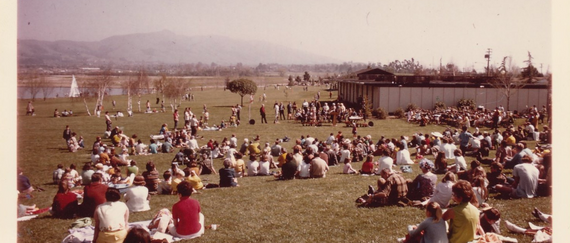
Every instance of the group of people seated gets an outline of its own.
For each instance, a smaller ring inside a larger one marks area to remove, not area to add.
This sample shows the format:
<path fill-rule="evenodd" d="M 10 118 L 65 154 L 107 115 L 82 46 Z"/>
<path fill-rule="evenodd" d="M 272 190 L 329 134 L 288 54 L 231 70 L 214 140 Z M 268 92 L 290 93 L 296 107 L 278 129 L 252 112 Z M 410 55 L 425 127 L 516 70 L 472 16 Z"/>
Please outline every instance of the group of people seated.
<path fill-rule="evenodd" d="M 206 188 L 239 186 L 237 179 L 246 176 L 273 176 L 279 180 L 314 178 L 325 178 L 330 166 L 344 164 L 343 173 L 354 174 L 379 175 L 376 188 L 370 186 L 367 193 L 356 200 L 360 207 L 371 207 L 391 205 L 426 207 L 427 221 L 437 224 L 423 223 L 410 232 L 410 237 L 417 236 L 421 230 L 426 239 L 441 239 L 441 222 L 450 221 L 449 241 L 456 242 L 473 237 L 479 230 L 478 225 L 483 226 L 482 218 L 490 225 L 497 223 L 500 215 L 496 209 L 491 209 L 487 203 L 489 193 L 496 192 L 510 198 L 530 198 L 549 193 L 551 186 L 550 148 L 545 149 L 538 147 L 533 151 L 526 147 L 525 140 L 535 139 L 533 130 L 526 123 L 521 135 L 511 125 L 501 132 L 497 128 L 494 133 L 480 132 L 477 127 L 472 135 L 465 126 L 460 130 L 448 128 L 441 132 L 415 133 L 412 137 L 388 138 L 382 137 L 375 143 L 370 136 L 345 138 L 341 131 L 321 140 L 307 135 L 296 139 L 290 153 L 279 138 L 272 144 L 266 142 L 263 148 L 259 135 L 252 139 L 245 138 L 239 147 L 235 134 L 219 142 L 212 140 L 200 147 L 195 137 L 184 129 L 171 132 L 163 125 L 162 144 L 151 138 L 151 145 L 144 145 L 136 134 L 129 138 L 117 127 L 112 131 L 111 142 L 113 146 L 107 146 L 99 136 L 93 145 L 92 163 L 86 163 L 80 175 L 73 163 L 67 169 L 60 164 L 53 174 L 53 183 L 60 185 L 51 207 L 54 217 L 69 218 L 77 216 L 91 216 L 99 223 L 107 217 L 118 217 L 111 222 L 120 222 L 119 218 L 123 217 L 125 222 L 114 225 L 96 225 L 96 237 L 127 237 L 128 212 L 150 211 L 150 196 L 158 194 L 170 194 L 179 195 L 181 204 L 187 204 L 193 207 L 191 214 L 174 205 L 171 211 L 162 208 L 149 226 L 176 236 L 193 238 L 204 233 L 204 217 L 200 212 L 198 201 L 189 198 L 192 193 L 197 193 Z M 162 180 L 154 162 L 147 162 L 145 171 L 139 171 L 136 161 L 127 159 L 128 155 L 164 152 L 173 152 L 177 148 L 181 148 L 171 163 L 171 168 L 162 173 Z M 421 173 L 413 180 L 405 179 L 400 171 L 394 169 L 396 165 L 410 165 L 419 162 Z M 203 183 L 199 176 L 208 173 L 220 175 L 219 184 Z M 223 167 L 216 171 L 211 160 L 223 157 Z M 502 172 L 503 168 L 513 168 L 511 179 Z M 486 173 L 481 164 L 490 164 L 491 173 Z M 487 158 L 490 150 L 497 150 L 495 158 Z M 106 207 L 112 208 L 113 216 L 105 215 Z M 364 161 L 358 171 L 352 163 Z M 316 108 L 317 104 L 307 106 L 307 113 Z M 435 156 L 435 163 L 427 159 L 428 154 Z M 438 183 L 436 174 L 444 174 L 443 179 Z M 468 164 L 466 157 L 470 155 L 476 158 Z M 81 185 L 85 186 L 82 191 L 72 189 Z M 79 205 L 78 196 L 83 197 L 83 202 Z M 334 106 L 327 111 L 340 109 Z M 123 189 L 116 185 L 127 185 Z M 187 165 L 183 170 L 179 165 Z M 122 194 L 125 202 L 120 202 Z M 376 162 L 374 156 L 380 157 Z"/>

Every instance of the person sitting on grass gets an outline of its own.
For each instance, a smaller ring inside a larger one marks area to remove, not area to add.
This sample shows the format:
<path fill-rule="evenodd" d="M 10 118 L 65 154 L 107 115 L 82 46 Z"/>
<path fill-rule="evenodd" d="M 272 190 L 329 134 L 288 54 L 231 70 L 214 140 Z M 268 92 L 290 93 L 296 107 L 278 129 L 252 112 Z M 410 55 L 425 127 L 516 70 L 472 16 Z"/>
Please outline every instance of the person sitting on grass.
<path fill-rule="evenodd" d="M 204 230 L 204 216 L 201 212 L 201 208 L 199 202 L 196 200 L 189 197 L 192 195 L 193 190 L 189 182 L 185 181 L 177 185 L 177 194 L 179 197 L 179 201 L 172 206 L 172 212 L 165 208 L 161 209 L 154 218 L 149 225 L 149 229 L 157 228 L 157 231 L 163 233 L 168 233 L 176 237 L 184 239 L 192 239 L 203 236 Z"/>
<path fill-rule="evenodd" d="M 285 160 L 286 158 L 286 163 L 284 163 L 281 167 L 281 173 L 274 176 L 279 180 L 288 180 L 295 179 L 299 172 L 298 168 L 299 168 L 294 161 L 293 156 L 292 154 L 287 154 Z"/>
<path fill-rule="evenodd" d="M 270 169 L 270 164 L 269 159 L 270 155 L 266 155 L 262 154 L 261 156 L 260 154 L 259 170 L 257 174 L 257 175 L 262 176 L 266 176 L 271 174 Z"/>
<path fill-rule="evenodd" d="M 408 188 L 409 190 L 407 197 L 412 200 L 425 201 L 429 199 L 434 193 L 437 181 L 437 176 L 431 172 L 433 165 L 432 161 L 423 158 L 420 162 L 419 166 L 422 171 L 422 174 L 419 174 L 412 182 Z"/>
<path fill-rule="evenodd" d="M 361 197 L 357 199 L 357 203 L 359 203 L 358 207 L 376 207 L 381 206 L 396 205 L 405 206 L 409 203 L 409 199 L 405 198 L 408 192 L 407 181 L 399 174 L 394 173 L 387 169 L 383 169 L 380 174 L 382 178 L 379 178 L 377 182 L 378 186 L 378 190 L 374 191 L 374 187 L 369 186 L 368 194 Z"/>
<path fill-rule="evenodd" d="M 190 182 L 190 183 L 192 187 L 195 191 L 199 190 L 204 189 L 204 184 L 203 184 L 201 179 L 194 170 L 190 170 L 190 174 L 187 176 L 186 177 L 186 181 Z"/>
<path fill-rule="evenodd" d="M 359 170 L 359 173 L 362 174 L 369 175 L 374 174 L 374 164 L 373 162 L 374 156 L 370 154 L 371 155 L 368 155 L 365 161 L 362 165 L 361 170 Z M 346 165 L 345 166 L 346 168 Z"/>
<path fill-rule="evenodd" d="M 130 211 L 131 212 L 139 212 L 146 211 L 150 210 L 150 196 L 148 190 L 145 186 L 145 180 L 143 176 L 136 176 L 133 183 L 133 186 L 128 188 L 124 196 L 126 204 Z"/>
<path fill-rule="evenodd" d="M 447 160 L 445 156 L 445 152 L 441 151 L 438 151 L 434 163 L 434 173 L 437 174 L 443 174 L 447 173 Z"/>
<path fill-rule="evenodd" d="M 445 220 L 442 220 L 442 210 L 440 206 L 437 202 L 429 202 L 426 207 L 426 219 L 416 226 L 412 226 L 412 229 L 406 237 L 406 239 L 416 239 L 421 238 L 420 242 L 430 242 L 447 243 L 448 241 L 446 231 L 446 227 Z"/>
<path fill-rule="evenodd" d="M 97 206 L 94 213 L 94 219 L 95 225 L 93 241 L 97 243 L 102 242 L 118 243 L 123 241 L 127 234 L 128 228 L 129 210 L 125 203 L 119 201 L 121 197 L 119 190 L 115 188 L 107 188 L 105 195 L 106 202 Z"/>
<path fill-rule="evenodd" d="M 163 174 L 163 180 L 159 183 L 158 188 L 158 194 L 168 195 L 172 194 L 172 173 L 169 171 L 165 171 Z"/>
<path fill-rule="evenodd" d="M 531 228 L 527 229 L 523 228 L 516 225 L 505 219 L 505 224 L 507 229 L 512 232 L 517 233 L 528 235 L 533 235 L 535 239 L 531 242 L 552 242 L 552 230 L 551 226 L 542 227 L 534 225 L 530 222 L 528 223 Z M 541 212 L 535 207 L 532 214 L 539 219 L 547 223 L 552 224 L 552 216 Z"/>
<path fill-rule="evenodd" d="M 236 176 L 235 171 L 232 167 L 232 163 L 231 160 L 226 158 L 223 162 L 224 168 L 219 169 L 220 181 L 219 187 L 234 187 L 239 186 L 237 180 Z"/>
<path fill-rule="evenodd" d="M 321 158 L 319 157 L 318 153 L 315 153 L 311 155 L 308 155 L 308 158 L 311 160 L 310 164 L 310 168 L 309 170 L 311 179 L 312 178 L 325 178 L 328 171 L 329 170 L 328 163 Z"/>
<path fill-rule="evenodd" d="M 123 242 L 126 243 L 151 243 L 152 239 L 149 232 L 143 228 L 139 226 L 134 226 L 132 227 L 131 227 L 126 236 L 126 237 Z"/>
<path fill-rule="evenodd" d="M 174 177 L 171 184 L 173 189 L 172 192 L 173 195 L 175 195 L 178 193 L 176 188 L 181 182 L 185 181 L 184 175 L 185 177 L 185 172 L 176 170 L 178 171 L 173 171 Z M 190 173 L 190 171 L 188 168 L 188 173 Z"/>
<path fill-rule="evenodd" d="M 235 155 L 236 161 L 234 168 L 236 175 L 236 177 L 240 177 L 239 178 L 243 177 L 246 171 L 246 168 L 244 160 L 241 158 L 243 158 L 243 154 L 241 152 L 237 152 Z M 215 173 L 217 173 L 216 171 Z"/>
<path fill-rule="evenodd" d="M 93 217 L 94 209 L 99 205 L 106 202 L 105 195 L 106 190 L 107 192 L 108 186 L 102 183 L 102 175 L 99 173 L 94 173 L 91 178 L 91 183 L 85 186 L 83 190 L 84 192 L 83 197 L 83 201 L 80 206 L 78 213 L 78 216 L 83 217 Z"/>
<path fill-rule="evenodd" d="M 520 198 L 532 198 L 536 196 L 537 189 L 539 177 L 539 170 L 535 166 L 531 164 L 532 161 L 530 157 L 526 156 L 522 158 L 522 163 L 514 166 L 512 173 L 513 174 L 514 182 L 510 185 L 496 185 L 495 189 L 499 192 L 505 197 Z"/>
<path fill-rule="evenodd" d="M 353 168 L 351 164 L 351 160 L 350 158 L 346 158 L 344 162 L 343 174 L 358 174 L 358 171 L 357 171 Z"/>
<path fill-rule="evenodd" d="M 459 204 L 456 206 L 448 210 L 444 213 L 442 218 L 445 220 L 450 220 L 449 225 L 449 234 L 448 232 L 449 242 L 453 243 L 458 242 L 468 242 L 473 240 L 477 231 L 479 224 L 479 212 L 475 206 L 470 203 L 474 196 L 471 185 L 468 181 L 460 180 L 452 187 L 452 199 Z"/>
<path fill-rule="evenodd" d="M 59 185 L 63 175 L 65 171 L 63 167 L 64 167 L 63 164 L 59 164 L 58 163 L 57 168 L 52 174 L 53 184 Z"/>
<path fill-rule="evenodd" d="M 158 184 L 160 181 L 159 177 L 159 173 L 156 169 L 155 164 L 151 161 L 149 161 L 146 165 L 146 171 L 143 172 L 142 175 L 145 179 L 146 186 L 149 190 L 149 195 L 153 195 L 157 194 L 158 188 Z"/>
<path fill-rule="evenodd" d="M 51 214 L 56 218 L 69 219 L 74 217 L 77 210 L 78 206 L 77 194 L 73 193 L 69 190 L 69 181 L 63 179 L 59 184 L 59 189 L 53 200 Z"/>
<path fill-rule="evenodd" d="M 259 163 L 256 159 L 256 158 L 255 154 L 251 154 L 249 157 L 249 161 L 247 165 L 247 176 L 255 176 L 258 174 L 259 168 Z"/>
<path fill-rule="evenodd" d="M 454 184 L 455 184 L 457 180 L 456 175 L 452 172 L 447 172 L 443 177 L 441 181 L 441 182 L 436 185 L 434 193 L 431 198 L 427 201 L 427 203 L 432 202 L 436 202 L 443 208 L 447 208 L 449 205 L 450 201 L 452 197 L 452 188 Z M 426 202 L 422 203 L 425 204 Z"/>
<path fill-rule="evenodd" d="M 486 233 L 494 233 L 499 234 L 501 233 L 500 228 L 500 218 L 501 216 L 500 212 L 495 208 L 490 207 L 482 209 L 482 210 L 480 214 L 480 222 L 481 230 Z"/>
<path fill-rule="evenodd" d="M 462 174 L 466 172 L 464 171 L 467 170 L 467 166 L 466 161 L 461 150 L 459 149 L 454 150 L 455 164 L 448 166 L 448 170 L 453 172 L 459 176 L 459 178 L 462 178 Z"/>
<path fill-rule="evenodd" d="M 410 165 L 414 164 L 414 161 L 411 159 L 409 150 L 405 149 L 403 144 L 400 144 L 399 146 L 399 150 L 396 154 L 396 164 L 399 165 Z"/>

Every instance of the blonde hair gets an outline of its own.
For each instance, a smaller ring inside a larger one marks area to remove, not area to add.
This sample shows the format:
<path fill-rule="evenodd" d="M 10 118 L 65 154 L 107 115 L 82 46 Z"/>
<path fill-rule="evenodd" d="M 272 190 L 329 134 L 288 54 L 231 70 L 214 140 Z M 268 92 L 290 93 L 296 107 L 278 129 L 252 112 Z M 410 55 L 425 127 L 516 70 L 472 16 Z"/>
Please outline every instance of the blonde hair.
<path fill-rule="evenodd" d="M 428 211 L 433 218 L 433 223 L 437 223 L 442 217 L 442 210 L 440 206 L 437 202 L 429 202 L 426 207 L 426 211 Z"/>

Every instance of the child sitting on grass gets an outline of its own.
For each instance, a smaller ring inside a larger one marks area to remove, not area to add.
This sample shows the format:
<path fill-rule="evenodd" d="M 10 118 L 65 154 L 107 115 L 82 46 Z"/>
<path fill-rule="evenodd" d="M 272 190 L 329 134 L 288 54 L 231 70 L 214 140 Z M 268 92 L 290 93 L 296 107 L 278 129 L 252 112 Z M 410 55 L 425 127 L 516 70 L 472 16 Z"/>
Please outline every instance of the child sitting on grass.
<path fill-rule="evenodd" d="M 431 202 L 427 204 L 426 211 L 426 219 L 417 226 L 411 226 L 411 230 L 412 229 L 406 237 L 406 242 L 412 242 L 411 239 L 420 239 L 422 240 L 417 242 L 439 242 L 444 243 L 448 242 L 446 231 L 446 227 L 445 220 L 442 219 L 442 210 L 440 206 L 437 202 Z"/>
<path fill-rule="evenodd" d="M 358 174 L 358 172 L 353 168 L 351 164 L 351 160 L 350 158 L 346 158 L 344 162 L 343 174 Z"/>

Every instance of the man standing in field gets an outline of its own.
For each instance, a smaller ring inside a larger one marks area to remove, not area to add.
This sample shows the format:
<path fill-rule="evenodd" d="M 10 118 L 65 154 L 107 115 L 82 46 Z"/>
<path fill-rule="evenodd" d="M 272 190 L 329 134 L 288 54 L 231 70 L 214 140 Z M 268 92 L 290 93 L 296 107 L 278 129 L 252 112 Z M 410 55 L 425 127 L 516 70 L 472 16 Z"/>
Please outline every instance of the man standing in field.
<path fill-rule="evenodd" d="M 176 131 L 179 119 L 179 116 L 178 109 L 175 109 L 174 114 L 173 112 L 174 127 L 174 131 Z"/>
<path fill-rule="evenodd" d="M 260 110 L 261 119 L 261 123 L 267 123 L 266 117 L 266 113 L 264 104 L 262 104 Z"/>
<path fill-rule="evenodd" d="M 192 136 L 196 136 L 197 132 L 198 125 L 199 121 L 196 119 L 195 115 L 193 115 L 190 121 L 191 129 L 191 134 Z"/>

